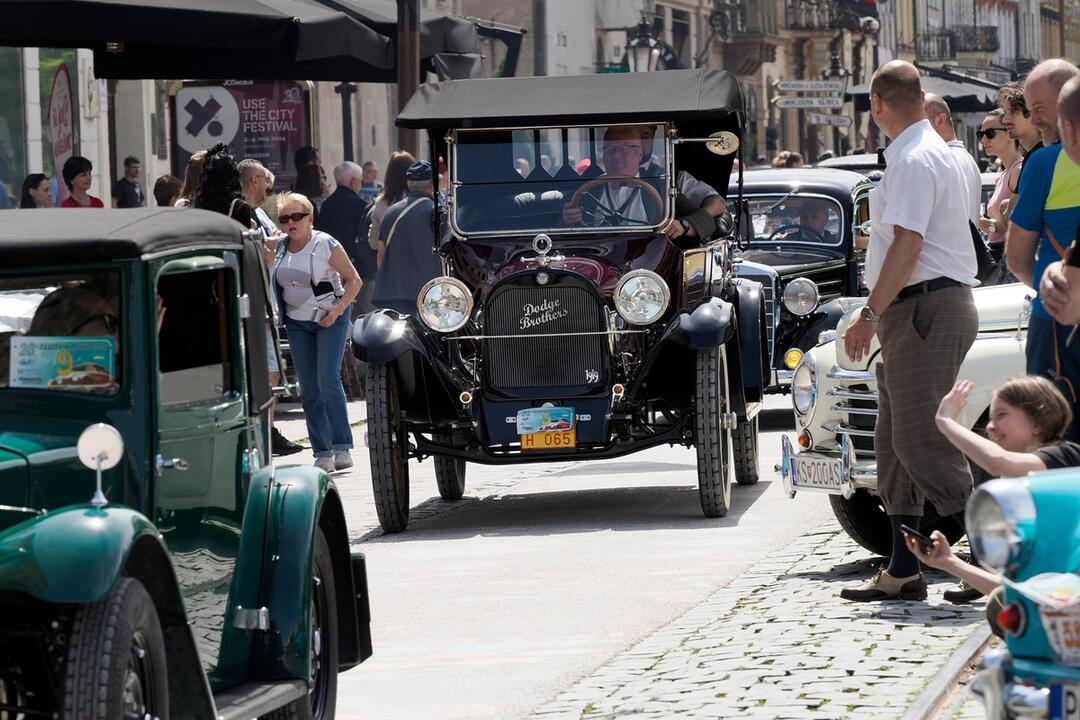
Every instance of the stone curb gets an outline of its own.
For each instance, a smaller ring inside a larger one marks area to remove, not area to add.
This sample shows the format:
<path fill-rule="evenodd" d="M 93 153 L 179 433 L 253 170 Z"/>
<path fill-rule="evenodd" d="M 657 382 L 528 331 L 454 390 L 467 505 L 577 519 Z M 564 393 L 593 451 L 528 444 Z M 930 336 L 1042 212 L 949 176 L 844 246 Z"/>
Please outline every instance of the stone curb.
<path fill-rule="evenodd" d="M 969 665 L 985 648 L 993 636 L 988 625 L 982 624 L 954 652 L 901 718 L 901 720 L 928 720 L 935 717 L 943 708 L 950 692 L 958 679 Z"/>

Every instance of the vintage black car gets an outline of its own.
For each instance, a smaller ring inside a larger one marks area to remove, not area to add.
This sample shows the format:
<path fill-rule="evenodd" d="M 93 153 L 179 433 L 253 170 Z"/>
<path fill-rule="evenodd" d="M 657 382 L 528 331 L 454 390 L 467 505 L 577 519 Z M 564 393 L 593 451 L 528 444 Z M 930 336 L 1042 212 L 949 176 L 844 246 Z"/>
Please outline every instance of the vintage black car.
<path fill-rule="evenodd" d="M 844 169 L 768 169 L 745 172 L 743 190 L 750 224 L 745 228 L 745 248 L 738 253 L 736 269 L 738 276 L 762 282 L 765 301 L 770 378 L 769 391 L 785 391 L 803 354 L 815 346 L 822 331 L 833 330 L 850 303 L 849 297 L 864 295 L 863 270 L 869 227 L 869 194 L 875 185 L 864 176 Z"/>
<path fill-rule="evenodd" d="M 734 223 L 726 212 L 703 239 L 684 236 L 675 242 L 662 232 L 677 215 L 676 181 L 681 171 L 724 191 L 738 149 L 743 103 L 735 78 L 722 71 L 695 70 L 635 74 L 450 81 L 423 86 L 398 117 L 399 126 L 428 130 L 432 156 L 447 158 L 450 183 L 438 248 L 446 275 L 432 280 L 418 293 L 416 313 L 379 310 L 358 321 L 352 333 L 356 352 L 368 365 L 368 441 L 379 519 L 386 532 L 405 529 L 409 511 L 408 461 L 433 455 L 440 494 L 448 500 L 462 497 L 467 461 L 493 464 L 611 458 L 665 443 L 696 447 L 700 504 L 707 517 L 723 516 L 729 507 L 731 478 L 747 484 L 757 481 L 757 423 L 764 373 L 762 348 L 764 301 L 758 284 L 734 278 Z"/>

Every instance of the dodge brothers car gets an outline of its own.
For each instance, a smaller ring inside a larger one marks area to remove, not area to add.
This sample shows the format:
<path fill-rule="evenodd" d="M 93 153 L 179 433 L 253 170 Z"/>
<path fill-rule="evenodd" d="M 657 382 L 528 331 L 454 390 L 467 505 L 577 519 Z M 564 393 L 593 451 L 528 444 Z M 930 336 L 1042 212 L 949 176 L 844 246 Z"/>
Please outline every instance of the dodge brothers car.
<path fill-rule="evenodd" d="M 718 70 L 688 70 L 633 74 L 448 81 L 422 87 L 398 117 L 399 126 L 428 130 L 432 157 L 446 157 L 450 176 L 443 227 L 435 243 L 446 273 L 420 290 L 415 313 L 374 312 L 357 323 L 352 336 L 358 357 L 368 363 L 368 441 L 380 523 L 386 531 L 400 531 L 408 525 L 408 461 L 433 455 L 441 497 L 461 498 L 467 462 L 498 464 L 612 458 L 666 443 L 695 447 L 700 505 L 706 517 L 724 516 L 730 505 L 732 477 L 746 484 L 757 481 L 757 413 L 767 379 L 761 285 L 735 278 L 733 220 L 726 214 L 687 216 L 678 187 L 692 177 L 724 192 L 739 148 L 743 103 L 735 77 Z M 677 218 L 684 220 L 682 236 L 672 240 L 664 231 Z M 727 198 L 733 210 L 739 207 L 737 191 Z"/>
<path fill-rule="evenodd" d="M 266 356 L 267 298 L 261 243 L 224 215 L 198 210 L 47 210 L 7 213 L 0 231 L 0 476 L 0 718 L 63 718 L 67 720 L 262 718 L 333 718 L 338 674 L 371 654 L 364 556 L 350 554 L 343 508 L 333 481 L 312 467 L 272 467 L 269 452 L 270 393 Z"/>
<path fill-rule="evenodd" d="M 842 336 L 864 298 L 843 299 L 848 309 L 835 332 L 825 333 L 820 344 L 803 357 L 792 380 L 792 400 L 795 414 L 798 454 L 787 436 L 783 437 L 782 473 L 785 489 L 791 497 L 801 490 L 829 493 L 832 509 L 842 527 L 853 539 L 868 550 L 886 556 L 890 554 L 891 536 L 884 508 L 876 494 L 877 481 L 874 451 L 874 430 L 877 411 L 877 393 L 874 369 L 880 358 L 876 337 L 869 355 L 856 364 L 844 352 Z M 959 422 L 977 430 L 985 428 L 992 391 L 1006 378 L 1024 374 L 1026 326 L 1032 290 L 1019 283 L 974 289 L 973 293 L 979 316 L 979 332 L 957 375 L 976 384 Z M 954 521 L 938 517 L 931 503 L 927 503 L 922 521 L 927 530 L 940 529 L 955 542 L 962 532 Z"/>

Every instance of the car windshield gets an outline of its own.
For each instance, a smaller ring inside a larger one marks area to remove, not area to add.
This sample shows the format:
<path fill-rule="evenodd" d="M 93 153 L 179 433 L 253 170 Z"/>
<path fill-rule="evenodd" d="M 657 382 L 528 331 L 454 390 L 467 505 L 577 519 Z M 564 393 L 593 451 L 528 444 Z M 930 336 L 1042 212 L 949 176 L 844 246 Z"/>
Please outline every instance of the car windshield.
<path fill-rule="evenodd" d="M 454 226 L 462 233 L 656 227 L 667 215 L 668 182 L 667 149 L 663 125 L 619 125 L 591 127 L 458 131 L 454 157 Z"/>
<path fill-rule="evenodd" d="M 116 271 L 74 273 L 0 278 L 0 388 L 38 389 L 113 394 L 119 389 L 120 369 L 117 351 L 121 340 L 120 277 Z"/>
<path fill-rule="evenodd" d="M 841 242 L 841 209 L 835 201 L 822 197 L 789 194 L 751 197 L 749 201 L 753 232 L 752 238 L 755 243 L 808 243 L 818 245 L 835 245 Z"/>

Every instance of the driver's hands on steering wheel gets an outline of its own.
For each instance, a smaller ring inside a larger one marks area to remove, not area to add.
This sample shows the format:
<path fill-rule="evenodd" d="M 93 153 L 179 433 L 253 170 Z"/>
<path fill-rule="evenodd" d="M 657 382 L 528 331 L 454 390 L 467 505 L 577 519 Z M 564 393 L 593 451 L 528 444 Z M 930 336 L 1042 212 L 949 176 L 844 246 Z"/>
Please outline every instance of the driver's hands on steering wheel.
<path fill-rule="evenodd" d="M 568 226 L 579 226 L 584 224 L 581 206 L 570 203 L 563 205 L 562 216 L 564 224 Z"/>

